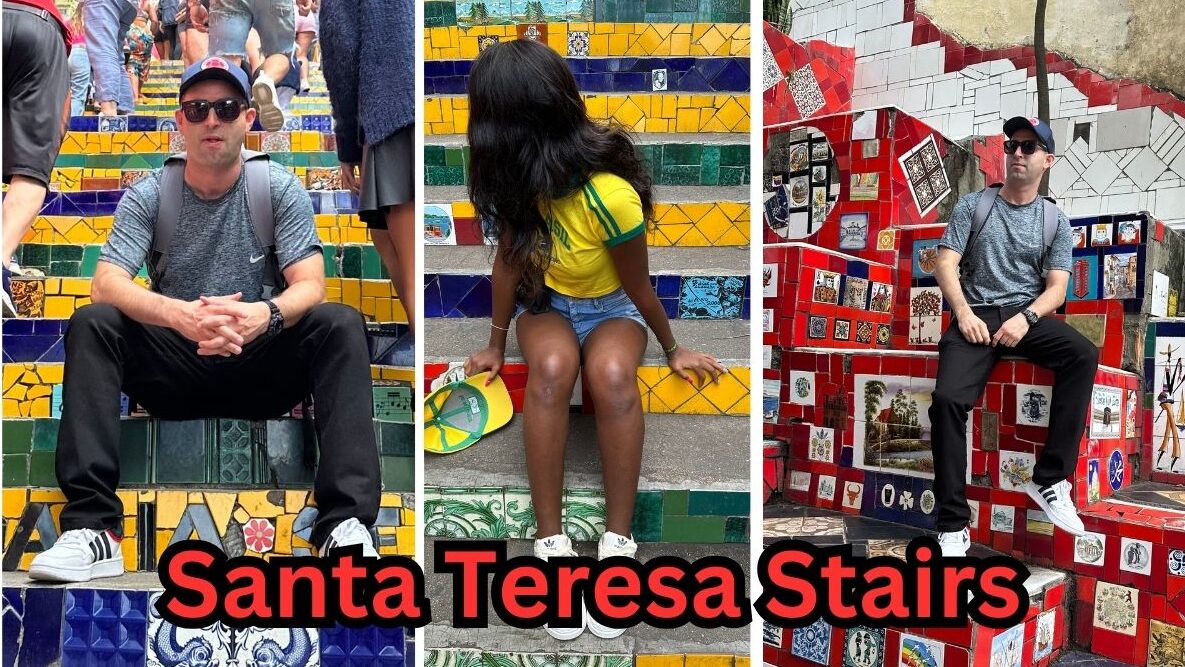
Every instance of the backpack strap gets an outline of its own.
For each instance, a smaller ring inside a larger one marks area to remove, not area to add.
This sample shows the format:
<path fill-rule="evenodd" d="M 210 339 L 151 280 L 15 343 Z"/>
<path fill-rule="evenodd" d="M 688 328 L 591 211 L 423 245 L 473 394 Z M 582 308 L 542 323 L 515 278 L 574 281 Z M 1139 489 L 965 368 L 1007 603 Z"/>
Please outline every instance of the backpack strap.
<path fill-rule="evenodd" d="M 168 156 L 163 165 L 159 179 L 159 194 L 158 209 L 154 229 L 153 240 L 147 263 L 148 272 L 153 288 L 158 289 L 160 279 L 164 274 L 167 267 L 168 251 L 176 229 L 182 203 L 182 192 L 184 181 L 184 169 L 186 152 Z"/>
<path fill-rule="evenodd" d="M 264 250 L 266 266 L 263 277 L 263 299 L 270 299 L 283 290 L 286 285 L 282 273 L 279 268 L 275 242 L 275 224 L 270 183 L 270 162 L 267 153 L 244 150 L 243 155 L 247 191 L 248 207 L 256 239 Z"/>
<path fill-rule="evenodd" d="M 1051 251 L 1053 243 L 1057 233 L 1059 224 L 1059 210 L 1055 200 L 1050 197 L 1043 197 L 1043 218 L 1044 248 L 1041 257 L 1039 266 L 1044 274 L 1046 261 Z"/>

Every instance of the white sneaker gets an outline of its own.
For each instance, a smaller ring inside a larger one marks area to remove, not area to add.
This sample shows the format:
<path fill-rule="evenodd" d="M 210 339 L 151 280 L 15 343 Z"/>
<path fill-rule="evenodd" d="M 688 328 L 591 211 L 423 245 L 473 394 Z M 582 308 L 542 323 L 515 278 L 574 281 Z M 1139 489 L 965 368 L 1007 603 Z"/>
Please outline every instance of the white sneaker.
<path fill-rule="evenodd" d="M 334 549 L 356 545 L 362 545 L 362 557 L 367 558 L 376 558 L 380 557 L 374 546 L 372 538 L 368 530 L 354 517 L 341 522 L 335 527 L 317 553 L 324 556 Z"/>
<path fill-rule="evenodd" d="M 941 551 L 943 557 L 965 557 L 970 546 L 969 528 L 965 528 L 959 531 L 949 532 L 939 532 L 937 538 Z"/>
<path fill-rule="evenodd" d="M 1084 526 L 1071 499 L 1072 486 L 1068 480 L 1062 480 L 1056 484 L 1046 487 L 1040 487 L 1035 483 L 1031 481 L 1025 485 L 1025 491 L 1041 508 L 1047 515 L 1054 525 L 1071 534 L 1080 537 L 1086 534 Z"/>
<path fill-rule="evenodd" d="M 637 550 L 637 544 L 629 537 L 606 531 L 602 536 L 598 544 L 598 560 L 603 560 L 610 557 L 619 556 L 634 558 Z M 596 636 L 603 639 L 609 639 L 619 637 L 625 632 L 625 628 L 612 628 L 604 625 L 596 620 L 590 613 L 587 617 L 587 624 L 590 631 Z"/>
<path fill-rule="evenodd" d="M 572 547 L 572 542 L 568 536 L 561 534 L 534 540 L 534 556 L 547 561 L 552 557 L 574 557 L 578 555 Z M 543 626 L 547 633 L 552 637 L 559 640 L 566 641 L 575 639 L 583 633 L 588 617 L 581 606 L 581 624 L 577 627 L 552 627 L 548 625 Z"/>
<path fill-rule="evenodd" d="M 265 72 L 259 72 L 252 86 L 252 93 L 254 104 L 259 114 L 260 123 L 263 129 L 270 132 L 278 131 L 282 129 L 284 121 L 284 114 L 277 102 L 278 98 L 274 82 Z"/>
<path fill-rule="evenodd" d="M 98 531 L 84 528 L 67 531 L 61 535 L 50 549 L 38 555 L 33 559 L 28 573 L 30 578 L 39 580 L 69 582 L 82 582 L 101 577 L 116 577 L 125 573 L 124 563 L 119 540 L 114 538 L 108 530 Z"/>

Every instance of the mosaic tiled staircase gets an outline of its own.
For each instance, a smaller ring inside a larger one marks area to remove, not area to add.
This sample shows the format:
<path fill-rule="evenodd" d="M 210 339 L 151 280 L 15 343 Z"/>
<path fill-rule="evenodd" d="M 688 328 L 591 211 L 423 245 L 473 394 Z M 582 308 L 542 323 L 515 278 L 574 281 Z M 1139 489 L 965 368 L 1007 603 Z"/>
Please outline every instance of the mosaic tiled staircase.
<path fill-rule="evenodd" d="M 121 445 L 121 496 L 125 510 L 123 553 L 127 576 L 63 588 L 30 585 L 24 572 L 35 554 L 51 546 L 58 535 L 56 520 L 65 499 L 55 486 L 54 459 L 60 413 L 64 330 L 71 313 L 89 301 L 90 280 L 122 189 L 184 146 L 172 126 L 180 63 L 156 65 L 144 90 L 151 103 L 139 105 L 134 116 L 114 119 L 86 116 L 73 118 L 53 173 L 54 189 L 15 259 L 24 267 L 42 270 L 46 279 L 13 281 L 21 318 L 3 322 L 3 403 L 4 665 L 95 664 L 153 665 L 174 664 L 169 648 L 193 652 L 205 641 L 218 661 L 261 659 L 270 645 L 295 664 L 401 665 L 414 658 L 411 637 L 400 628 L 261 630 L 233 631 L 222 627 L 178 632 L 172 646 L 167 628 L 148 608 L 161 583 L 154 572 L 159 556 L 170 543 L 189 538 L 212 542 L 231 555 L 309 555 L 316 443 L 298 405 L 288 417 L 259 422 L 219 419 L 177 422 L 154 419 L 124 400 Z M 406 317 L 355 210 L 356 200 L 340 186 L 327 92 L 319 70 L 314 66 L 312 93 L 296 98 L 283 132 L 249 131 L 246 147 L 265 151 L 296 174 L 309 192 L 325 253 L 328 299 L 360 309 L 368 323 L 372 360 L 387 362 L 391 345 L 407 346 Z M 415 514 L 411 368 L 375 363 L 372 368 L 375 431 L 380 445 L 383 496 L 375 534 L 381 554 L 414 555 Z"/>
<path fill-rule="evenodd" d="M 951 320 L 933 276 L 933 253 L 947 213 L 960 195 L 999 178 L 999 137 L 975 137 L 956 143 L 900 110 L 885 108 L 863 112 L 841 112 L 768 128 L 765 188 L 771 198 L 775 176 L 792 185 L 799 176 L 826 184 L 827 204 L 764 229 L 765 247 L 765 383 L 767 536 L 824 535 L 841 524 L 843 539 L 854 544 L 891 537 L 897 549 L 918 529 L 933 530 L 934 501 L 929 451 L 885 453 L 894 440 L 928 440 L 927 411 L 937 367 L 937 341 Z M 886 636 L 819 626 L 770 637 L 765 661 L 784 667 L 811 664 L 889 665 L 908 658 L 921 665 L 985 664 L 1004 654 L 1005 664 L 1046 665 L 1073 645 L 1127 664 L 1172 664 L 1185 629 L 1182 533 L 1181 474 L 1185 467 L 1165 416 L 1181 409 L 1179 374 L 1167 394 L 1176 402 L 1164 409 L 1159 394 L 1185 348 L 1177 315 L 1185 285 L 1185 239 L 1145 212 L 1071 219 L 1075 242 L 1065 319 L 1099 348 L 1101 366 L 1094 380 L 1091 413 L 1073 477 L 1074 497 L 1090 536 L 1076 539 L 1056 529 L 1019 488 L 1028 478 L 1047 435 L 1052 374 L 1027 362 L 1007 358 L 998 366 L 969 421 L 969 486 L 974 544 L 1019 558 L 1031 567 L 1056 568 L 1061 582 L 1051 604 L 1048 590 L 1023 624 L 1004 630 L 969 629 L 960 637 L 891 628 Z M 778 521 L 808 506 L 801 525 Z"/>
<path fill-rule="evenodd" d="M 634 529 L 641 559 L 668 553 L 692 559 L 709 553 L 730 555 L 747 567 L 749 368 L 747 248 L 750 238 L 748 115 L 748 4 L 685 0 L 668 3 L 619 3 L 599 1 L 527 4 L 526 9 L 491 3 L 426 2 L 426 130 L 425 163 L 428 242 L 438 245 L 426 248 L 426 383 L 486 341 L 490 325 L 490 252 L 464 188 L 468 163 L 466 82 L 472 59 L 489 43 L 525 38 L 543 41 L 568 59 L 592 117 L 615 122 L 634 132 L 639 149 L 648 158 L 656 188 L 656 219 L 648 232 L 651 276 L 681 344 L 716 354 L 730 371 L 719 384 L 696 390 L 670 372 L 653 340 L 639 372 L 647 433 Z M 505 656 L 522 665 L 745 665 L 748 653 L 747 631 L 705 631 L 690 626 L 665 632 L 642 625 L 609 642 L 587 634 L 567 644 L 552 640 L 541 630 L 517 630 L 497 620 L 486 630 L 459 630 L 449 624 L 447 578 L 429 577 L 436 621 L 425 630 L 430 665 L 500 664 Z M 426 459 L 424 511 L 429 555 L 442 538 L 507 538 L 513 555 L 529 553 L 535 525 L 523 459 L 521 414 L 511 424 L 461 453 Z M 604 504 L 592 409 L 578 383 L 566 462 L 565 528 L 585 554 L 604 529 Z M 512 332 L 503 373 L 517 412 L 521 410 L 527 370 Z"/>

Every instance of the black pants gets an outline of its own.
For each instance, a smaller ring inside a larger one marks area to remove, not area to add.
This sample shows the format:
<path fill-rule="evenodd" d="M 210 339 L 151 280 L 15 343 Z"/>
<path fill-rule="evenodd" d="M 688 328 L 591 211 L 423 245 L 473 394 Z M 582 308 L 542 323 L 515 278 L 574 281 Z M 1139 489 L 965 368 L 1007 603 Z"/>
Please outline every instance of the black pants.
<path fill-rule="evenodd" d="M 1034 468 L 1033 481 L 1041 487 L 1054 484 L 1072 475 L 1076 466 L 1080 441 L 1084 431 L 1098 360 L 1098 349 L 1082 335 L 1063 321 L 1052 317 L 1039 319 L 1015 348 L 968 343 L 954 319 L 939 343 L 939 367 L 930 410 L 935 475 L 934 492 L 938 509 L 936 527 L 941 532 L 959 531 L 969 524 L 970 516 L 965 490 L 967 463 L 966 421 L 970 410 L 983 393 L 990 375 L 1002 355 L 1019 355 L 1055 373 L 1047 442 Z M 974 308 L 993 336 L 1003 323 L 1024 309 L 1013 307 Z"/>
<path fill-rule="evenodd" d="M 68 94 L 69 74 L 66 48 L 61 28 L 55 19 L 31 6 L 3 3 L 3 183 L 9 183 L 13 175 L 21 175 L 48 185 L 51 171 L 60 148 L 63 112 Z"/>
<path fill-rule="evenodd" d="M 57 479 L 68 501 L 59 518 L 62 530 L 83 528 L 120 530 L 125 512 L 115 492 L 119 479 L 119 406 L 121 389 L 156 418 L 177 420 L 210 418 L 263 419 L 280 416 L 313 392 L 320 454 L 313 495 L 320 511 L 312 533 L 312 543 L 319 546 L 338 522 L 353 517 L 369 527 L 377 519 L 380 491 L 379 457 L 372 424 L 373 408 L 367 340 L 363 319 L 357 311 L 340 304 L 320 304 L 277 336 L 253 340 L 240 355 L 228 358 L 197 356 L 195 344 L 171 329 L 140 324 L 109 305 L 91 305 L 79 309 L 71 318 L 66 336 L 62 418 L 56 457 Z"/>

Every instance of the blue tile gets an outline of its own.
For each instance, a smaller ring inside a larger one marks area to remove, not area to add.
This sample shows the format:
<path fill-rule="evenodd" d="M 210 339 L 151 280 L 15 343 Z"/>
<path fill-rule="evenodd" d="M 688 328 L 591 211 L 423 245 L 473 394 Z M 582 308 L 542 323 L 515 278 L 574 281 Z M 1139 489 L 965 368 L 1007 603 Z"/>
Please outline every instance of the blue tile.
<path fill-rule="evenodd" d="M 61 649 L 64 588 L 32 587 L 25 590 L 24 632 L 17 665 L 51 665 L 59 659 Z"/>
<path fill-rule="evenodd" d="M 442 302 L 441 290 L 438 276 L 425 276 L 425 283 L 422 297 L 425 317 L 443 317 L 444 313 Z"/>
<path fill-rule="evenodd" d="M 3 322 L 3 333 L 6 340 L 9 335 L 29 335 L 33 334 L 34 323 L 38 320 L 20 319 L 5 319 Z"/>
<path fill-rule="evenodd" d="M 351 628 L 337 625 L 333 628 L 324 628 L 320 630 L 321 664 L 327 667 L 401 667 L 406 664 L 415 664 L 406 661 L 404 631 L 403 627 L 387 628 L 373 627 Z"/>
<path fill-rule="evenodd" d="M 22 621 L 24 614 L 24 604 L 21 594 L 23 589 L 15 587 L 5 587 L 3 591 L 4 607 L 3 619 L 0 623 L 3 627 L 3 642 L 0 654 L 3 658 L 3 667 L 14 667 L 19 649 L 19 641 L 22 628 Z"/>
<path fill-rule="evenodd" d="M 62 667 L 102 664 L 135 665 L 144 664 L 146 657 L 147 614 L 148 592 L 132 590 L 109 590 L 67 589 L 65 604 L 65 624 L 62 641 Z"/>
<path fill-rule="evenodd" d="M 657 294 L 660 299 L 674 297 L 678 297 L 679 295 L 681 281 L 679 276 L 669 275 L 661 275 L 657 277 Z"/>

